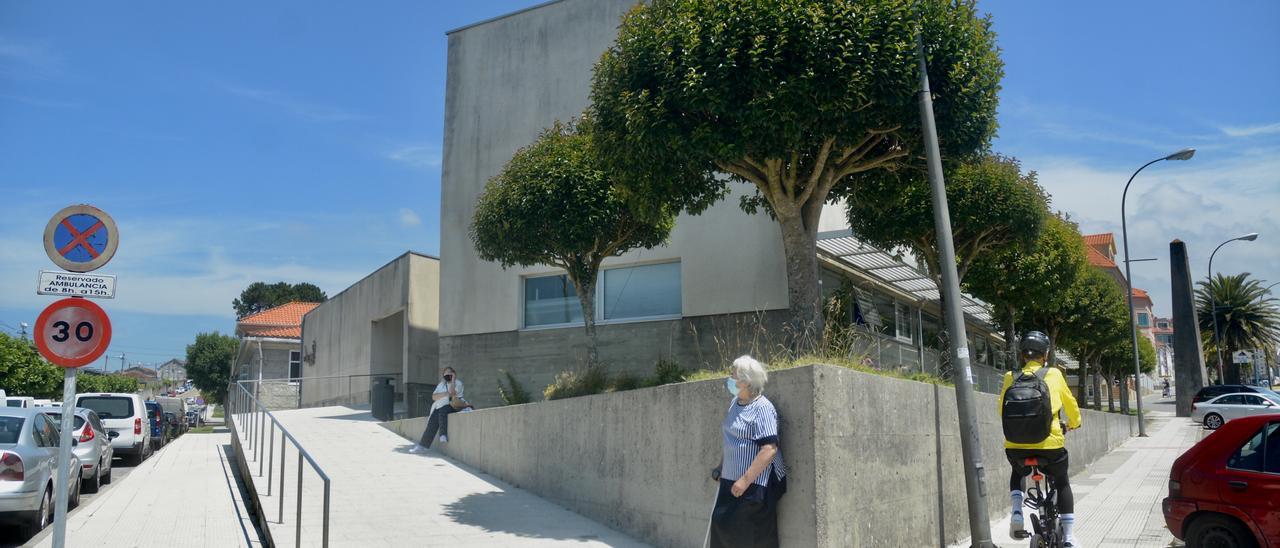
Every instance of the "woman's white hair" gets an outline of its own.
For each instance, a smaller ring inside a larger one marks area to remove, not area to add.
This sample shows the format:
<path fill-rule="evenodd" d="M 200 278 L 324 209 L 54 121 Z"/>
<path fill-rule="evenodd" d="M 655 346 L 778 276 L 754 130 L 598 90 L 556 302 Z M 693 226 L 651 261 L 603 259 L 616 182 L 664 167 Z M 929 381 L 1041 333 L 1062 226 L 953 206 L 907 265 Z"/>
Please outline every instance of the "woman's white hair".
<path fill-rule="evenodd" d="M 749 386 L 749 391 L 754 394 L 761 394 L 768 380 L 768 374 L 763 364 L 748 355 L 744 355 L 736 359 L 732 365 L 732 371 L 736 379 L 745 383 Z"/>

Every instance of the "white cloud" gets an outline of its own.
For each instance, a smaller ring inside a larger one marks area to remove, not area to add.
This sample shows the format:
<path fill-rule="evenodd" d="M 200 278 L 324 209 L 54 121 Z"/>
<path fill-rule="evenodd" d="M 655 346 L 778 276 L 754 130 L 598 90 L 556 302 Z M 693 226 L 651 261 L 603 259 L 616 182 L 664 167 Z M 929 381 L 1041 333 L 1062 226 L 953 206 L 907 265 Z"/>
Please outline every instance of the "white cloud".
<path fill-rule="evenodd" d="M 338 122 L 362 120 L 368 117 L 337 107 L 307 102 L 280 91 L 253 87 L 232 83 L 218 81 L 217 86 L 226 92 L 236 96 L 255 101 L 279 108 L 297 117 L 312 121 L 325 122 Z"/>
<path fill-rule="evenodd" d="M 1134 181 L 1128 195 L 1127 214 L 1130 248 L 1134 258 L 1158 257 L 1158 262 L 1133 263 L 1135 285 L 1151 291 L 1159 314 L 1168 315 L 1170 289 L 1168 243 L 1175 238 L 1187 243 L 1191 269 L 1196 279 L 1206 277 L 1210 252 L 1221 242 L 1252 231 L 1262 234 L 1256 242 L 1242 242 L 1224 246 L 1214 260 L 1215 271 L 1228 273 L 1251 272 L 1254 276 L 1272 281 L 1280 281 L 1280 220 L 1273 215 L 1280 207 L 1280 149 L 1245 149 L 1225 155 L 1200 155 L 1188 162 L 1160 162 L 1144 170 Z M 1053 208 L 1068 212 L 1085 233 L 1115 232 L 1119 248 L 1121 232 L 1120 209 L 1122 188 L 1138 164 L 1126 169 L 1092 167 L 1085 158 L 1026 157 L 1023 164 L 1037 169 L 1042 184 L 1054 197 Z"/>
<path fill-rule="evenodd" d="M 1219 128 L 1223 133 L 1231 137 L 1247 137 L 1280 133 L 1280 122 L 1276 123 L 1249 126 L 1226 126 Z"/>
<path fill-rule="evenodd" d="M 399 217 L 401 225 L 405 227 L 413 227 L 420 226 L 422 222 L 420 217 L 413 210 L 406 208 L 401 208 L 399 212 Z"/>
<path fill-rule="evenodd" d="M 430 144 L 408 144 L 396 148 L 388 153 L 386 157 L 397 162 L 401 162 L 418 169 L 431 169 L 438 168 L 441 164 L 442 158 L 441 149 L 438 145 Z"/>

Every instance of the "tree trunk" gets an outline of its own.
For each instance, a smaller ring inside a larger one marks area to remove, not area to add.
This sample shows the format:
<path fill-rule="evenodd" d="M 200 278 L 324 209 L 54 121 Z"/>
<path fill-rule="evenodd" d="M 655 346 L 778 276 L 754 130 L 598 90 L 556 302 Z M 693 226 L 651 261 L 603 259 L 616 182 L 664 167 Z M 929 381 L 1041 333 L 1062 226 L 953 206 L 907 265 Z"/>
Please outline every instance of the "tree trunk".
<path fill-rule="evenodd" d="M 1112 412 L 1116 412 L 1115 401 L 1115 395 L 1113 379 L 1109 374 L 1103 377 L 1106 382 L 1108 411 Z"/>
<path fill-rule="evenodd" d="M 1224 380 L 1222 384 L 1240 384 L 1240 365 L 1234 362 L 1234 354 L 1237 349 L 1230 345 L 1224 345 L 1224 349 L 1225 353 L 1223 357 Z M 1221 333 L 1219 336 L 1222 337 Z"/>
<path fill-rule="evenodd" d="M 594 292 L 595 283 L 594 278 L 588 282 L 582 282 L 574 280 L 582 310 L 585 331 L 587 336 L 587 356 L 588 366 L 594 366 L 599 364 L 596 324 L 594 313 Z"/>
<path fill-rule="evenodd" d="M 823 322 L 816 250 L 816 225 L 813 230 L 808 229 L 800 216 L 788 219 L 778 216 L 782 232 L 788 284 L 788 299 L 794 350 L 798 354 L 814 349 L 823 334 Z"/>
<path fill-rule="evenodd" d="M 1081 359 L 1079 368 L 1077 374 L 1077 401 L 1080 406 L 1087 407 L 1087 394 L 1088 370 L 1087 359 Z"/>
<path fill-rule="evenodd" d="M 1101 390 L 1100 381 L 1101 375 L 1098 369 L 1098 365 L 1096 362 L 1092 376 L 1092 380 L 1094 396 L 1093 405 L 1093 410 L 1101 410 L 1102 393 Z"/>
<path fill-rule="evenodd" d="M 1008 354 L 1006 359 L 1008 370 L 1015 371 L 1021 368 L 1020 360 L 1018 354 L 1018 342 L 1016 338 L 1016 331 L 1015 320 L 1016 314 L 1014 306 L 1011 304 L 1006 307 L 1008 312 L 1005 335 Z"/>
<path fill-rule="evenodd" d="M 1121 381 L 1121 411 L 1126 414 L 1128 414 L 1130 409 L 1130 394 L 1129 381 L 1130 377 L 1127 375 L 1123 375 L 1120 377 Z"/>
<path fill-rule="evenodd" d="M 1058 335 L 1059 329 L 1055 324 L 1051 322 L 1048 328 L 1049 347 L 1048 348 L 1045 365 L 1052 366 L 1056 364 L 1055 354 L 1056 352 L 1056 342 Z"/>

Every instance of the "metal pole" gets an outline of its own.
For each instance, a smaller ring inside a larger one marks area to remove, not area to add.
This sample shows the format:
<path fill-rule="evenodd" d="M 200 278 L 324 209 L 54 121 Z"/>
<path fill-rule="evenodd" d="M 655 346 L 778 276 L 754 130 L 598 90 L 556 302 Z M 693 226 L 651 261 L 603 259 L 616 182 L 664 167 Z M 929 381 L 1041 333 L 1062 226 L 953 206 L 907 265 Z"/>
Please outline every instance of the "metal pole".
<path fill-rule="evenodd" d="M 278 500 L 279 507 L 278 512 L 280 524 L 283 524 L 284 491 L 285 476 L 287 459 L 285 458 L 286 454 L 286 436 L 282 426 L 281 455 L 281 470 L 279 479 Z"/>
<path fill-rule="evenodd" d="M 980 548 L 994 547 L 988 519 L 984 481 L 985 477 L 978 426 L 974 411 L 972 377 L 965 324 L 963 315 L 947 199 L 931 99 L 931 94 L 921 34 L 917 32 L 917 51 L 919 58 L 920 83 L 919 100 L 924 136 L 929 178 L 931 183 L 933 210 L 942 270 L 944 303 L 951 352 L 956 364 L 954 379 L 964 467 L 969 521 L 973 546 Z"/>
<path fill-rule="evenodd" d="M 323 488 L 323 509 L 322 548 L 328 548 L 329 542 L 329 527 L 330 505 L 330 480 L 325 477 Z"/>
<path fill-rule="evenodd" d="M 1219 327 L 1217 317 L 1216 301 L 1212 286 L 1213 280 L 1213 274 L 1212 263 L 1217 251 L 1235 239 L 1220 243 L 1211 254 L 1208 267 L 1208 278 L 1206 287 L 1206 291 L 1209 295 L 1211 300 L 1211 313 L 1213 321 L 1213 337 L 1217 361 L 1218 381 L 1219 385 L 1225 384 L 1224 367 L 1223 358 L 1219 336 Z"/>
<path fill-rule="evenodd" d="M 266 430 L 260 427 L 260 431 L 258 444 L 261 449 L 263 443 L 263 439 L 265 436 Z M 259 468 L 258 475 L 260 478 L 263 474 L 263 462 L 260 457 L 260 450 L 258 453 Z M 274 429 L 274 425 L 272 423 L 272 429 Z"/>
<path fill-rule="evenodd" d="M 1139 437 L 1147 437 L 1145 430 L 1140 378 L 1141 374 L 1140 369 L 1139 349 L 1137 338 L 1137 329 L 1134 316 L 1134 300 L 1130 261 L 1130 255 L 1127 237 L 1127 222 L 1125 210 L 1126 209 L 1127 191 L 1137 174 L 1148 166 L 1166 158 L 1161 158 L 1149 162 L 1135 171 L 1126 184 L 1122 196 L 1122 234 L 1125 258 L 1125 274 L 1127 294 L 1126 298 L 1128 306 L 1128 319 L 1130 328 L 1134 366 L 1135 393 L 1138 413 L 1137 417 Z"/>
<path fill-rule="evenodd" d="M 58 450 L 54 487 L 56 491 L 55 516 L 53 538 L 53 548 L 64 548 L 66 539 L 66 525 L 68 509 L 68 485 L 71 480 L 68 471 L 72 456 L 72 431 L 74 423 L 75 405 L 76 368 L 66 367 L 64 371 L 64 387 Z M 80 467 L 76 466 L 76 473 L 80 473 Z"/>
<path fill-rule="evenodd" d="M 267 481 L 268 491 L 266 496 L 271 496 L 272 492 L 273 469 L 274 461 L 274 420 L 271 425 L 271 432 L 268 438 L 267 442 L 269 449 L 269 457 L 267 467 Z M 260 470 L 259 476 L 261 476 L 261 472 Z"/>
<path fill-rule="evenodd" d="M 296 516 L 295 539 L 297 548 L 301 548 L 301 524 L 302 510 L 303 466 L 303 454 L 299 446 L 298 465 L 297 499 L 296 502 Z"/>

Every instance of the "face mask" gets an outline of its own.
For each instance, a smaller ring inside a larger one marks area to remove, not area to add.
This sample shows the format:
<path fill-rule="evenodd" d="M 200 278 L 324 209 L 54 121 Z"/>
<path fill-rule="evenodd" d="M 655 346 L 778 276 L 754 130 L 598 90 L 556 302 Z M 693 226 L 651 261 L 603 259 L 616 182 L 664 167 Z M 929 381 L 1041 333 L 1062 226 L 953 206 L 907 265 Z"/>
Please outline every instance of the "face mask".
<path fill-rule="evenodd" d="M 445 382 L 452 382 L 454 376 L 451 374 L 447 374 L 443 376 Z"/>
<path fill-rule="evenodd" d="M 726 378 L 726 387 L 729 393 L 734 396 L 738 396 L 739 392 L 736 382 L 732 377 Z"/>

